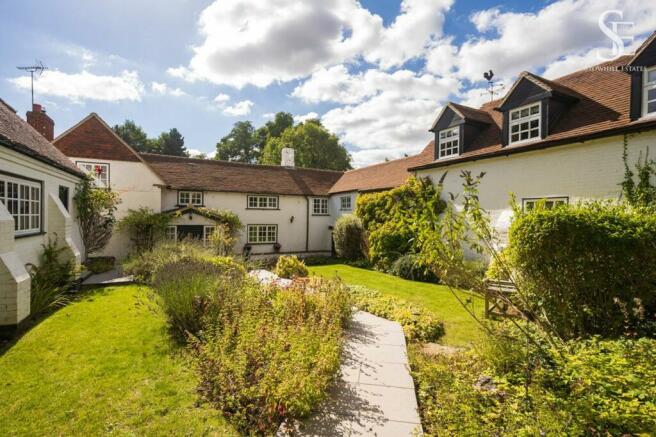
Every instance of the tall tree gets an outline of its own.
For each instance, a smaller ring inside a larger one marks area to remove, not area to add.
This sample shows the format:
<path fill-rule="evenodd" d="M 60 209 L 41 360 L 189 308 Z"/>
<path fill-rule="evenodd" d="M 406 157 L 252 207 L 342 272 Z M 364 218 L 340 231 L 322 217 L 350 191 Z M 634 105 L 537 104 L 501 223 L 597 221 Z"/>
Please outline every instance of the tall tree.
<path fill-rule="evenodd" d="M 262 154 L 261 164 L 280 164 L 281 152 L 284 147 L 292 147 L 295 151 L 295 160 L 296 166 L 300 167 L 339 170 L 341 171 L 351 169 L 351 158 L 348 152 L 339 142 L 338 138 L 324 127 L 319 120 L 308 120 L 284 131 L 280 137 L 270 139 L 266 144 Z"/>
<path fill-rule="evenodd" d="M 184 138 L 176 128 L 172 128 L 167 132 L 163 132 L 156 141 L 157 143 L 157 151 L 154 153 L 159 153 L 164 155 L 181 156 L 185 157 L 188 156 L 188 152 L 184 144 Z"/>
<path fill-rule="evenodd" d="M 232 129 L 229 134 L 220 139 L 216 146 L 216 151 L 215 159 L 222 160 L 250 163 L 256 163 L 259 157 L 261 148 L 261 143 L 255 129 L 250 121 L 239 121 L 234 124 Z"/>
<path fill-rule="evenodd" d="M 113 126 L 113 131 L 129 145 L 138 152 L 150 152 L 153 148 L 153 141 L 148 138 L 144 130 L 132 120 L 126 119 L 123 124 Z"/>
<path fill-rule="evenodd" d="M 265 125 L 257 129 L 257 133 L 260 138 L 264 137 L 264 141 L 270 138 L 277 138 L 281 136 L 284 131 L 294 125 L 294 120 L 292 114 L 285 112 L 277 112 L 273 119 L 266 122 Z"/>

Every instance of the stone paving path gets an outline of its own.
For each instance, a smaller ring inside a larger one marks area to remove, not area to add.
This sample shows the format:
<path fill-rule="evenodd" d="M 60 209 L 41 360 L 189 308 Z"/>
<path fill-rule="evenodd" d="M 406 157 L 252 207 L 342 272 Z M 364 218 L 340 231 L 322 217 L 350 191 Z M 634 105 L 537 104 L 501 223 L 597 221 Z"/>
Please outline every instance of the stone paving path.
<path fill-rule="evenodd" d="M 400 324 L 358 310 L 354 315 L 351 327 L 348 332 L 341 368 L 341 374 L 333 388 L 328 399 L 320 408 L 319 412 L 298 427 L 299 434 L 309 436 L 410 436 L 422 433 L 417 405 L 413 380 L 410 374 L 404 335 Z"/>
<path fill-rule="evenodd" d="M 115 268 L 111 270 L 103 273 L 93 274 L 81 282 L 83 286 L 102 285 L 115 285 L 132 283 L 133 281 L 132 276 L 127 276 L 123 274 L 120 268 Z"/>

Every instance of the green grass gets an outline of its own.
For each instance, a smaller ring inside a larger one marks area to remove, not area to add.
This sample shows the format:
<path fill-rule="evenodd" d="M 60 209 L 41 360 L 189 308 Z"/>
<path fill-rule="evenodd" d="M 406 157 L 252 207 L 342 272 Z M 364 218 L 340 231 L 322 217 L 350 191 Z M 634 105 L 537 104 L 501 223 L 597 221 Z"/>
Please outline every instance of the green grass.
<path fill-rule="evenodd" d="M 4 435 L 98 435 L 111 433 L 123 435 L 235 435 L 234 431 L 217 411 L 207 406 L 198 406 L 195 390 L 197 380 L 181 349 L 170 342 L 164 318 L 155 305 L 148 301 L 146 288 L 137 286 L 122 286 L 97 290 L 51 315 L 28 332 L 7 350 L 0 352 L 0 429 Z"/>
<path fill-rule="evenodd" d="M 441 339 L 441 343 L 456 346 L 465 346 L 470 345 L 480 338 L 481 332 L 479 325 L 462 306 L 446 286 L 407 280 L 391 275 L 371 270 L 363 269 L 340 264 L 307 267 L 310 273 L 326 277 L 340 277 L 346 284 L 362 285 L 379 291 L 387 295 L 403 299 L 421 306 L 427 310 L 432 312 L 439 318 L 444 321 L 446 335 Z M 458 292 L 459 297 L 464 300 L 472 298 L 474 310 L 480 315 L 484 314 L 484 303 L 482 299 L 463 292 Z"/>

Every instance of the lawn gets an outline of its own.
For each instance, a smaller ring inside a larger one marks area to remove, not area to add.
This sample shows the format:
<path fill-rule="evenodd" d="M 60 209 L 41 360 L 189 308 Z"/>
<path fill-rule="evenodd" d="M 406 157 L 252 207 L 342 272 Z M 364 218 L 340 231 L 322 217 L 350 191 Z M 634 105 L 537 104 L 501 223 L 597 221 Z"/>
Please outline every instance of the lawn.
<path fill-rule="evenodd" d="M 385 294 L 415 303 L 434 313 L 438 317 L 444 321 L 446 334 L 440 341 L 445 344 L 456 346 L 465 346 L 480 338 L 481 331 L 477 323 L 462 306 L 446 286 L 407 280 L 391 275 L 371 270 L 363 269 L 341 264 L 308 267 L 309 271 L 314 274 L 326 277 L 340 277 L 346 284 L 362 285 L 379 291 Z M 457 295 L 463 300 L 472 299 L 475 311 L 481 316 L 484 310 L 484 303 L 482 299 L 460 291 Z"/>
<path fill-rule="evenodd" d="M 31 330 L 7 350 L 0 351 L 0 383 L 2 387 L 0 401 L 0 429 L 3 435 L 98 435 L 112 433 L 122 435 L 231 435 L 237 434 L 214 409 L 197 405 L 196 378 L 180 349 L 170 342 L 163 316 L 155 305 L 148 300 L 146 288 L 137 286 L 112 287 L 90 292 L 79 300 L 51 315 Z"/>

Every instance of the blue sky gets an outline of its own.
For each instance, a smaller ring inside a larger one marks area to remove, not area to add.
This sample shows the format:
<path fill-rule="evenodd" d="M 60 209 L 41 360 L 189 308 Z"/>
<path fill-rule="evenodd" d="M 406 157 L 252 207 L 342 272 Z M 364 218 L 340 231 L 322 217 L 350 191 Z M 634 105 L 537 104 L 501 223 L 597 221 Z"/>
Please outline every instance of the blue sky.
<path fill-rule="evenodd" d="M 239 120 L 250 120 L 258 126 L 276 111 L 287 111 L 298 117 L 317 116 L 340 137 L 351 152 L 356 166 L 417 152 L 431 139 L 427 130 L 442 105 L 449 99 L 476 106 L 483 102 L 481 74 L 492 67 L 507 89 L 520 71 L 528 70 L 553 78 L 599 62 L 599 52 L 609 52 L 611 42 L 598 26 L 599 17 L 606 11 L 619 10 L 632 25 L 623 29 L 629 51 L 656 28 L 656 3 L 627 0 L 514 1 L 510 2 L 447 0 L 267 0 L 168 0 L 59 1 L 1 0 L 4 12 L 0 17 L 0 96 L 23 115 L 30 105 L 28 82 L 15 67 L 41 60 L 50 68 L 37 82 L 34 95 L 55 120 L 58 134 L 91 112 L 96 112 L 112 125 L 128 118 L 143 126 L 151 137 L 174 126 L 183 133 L 188 148 L 211 153 L 216 142 Z M 614 12 L 605 21 L 620 21 Z"/>

